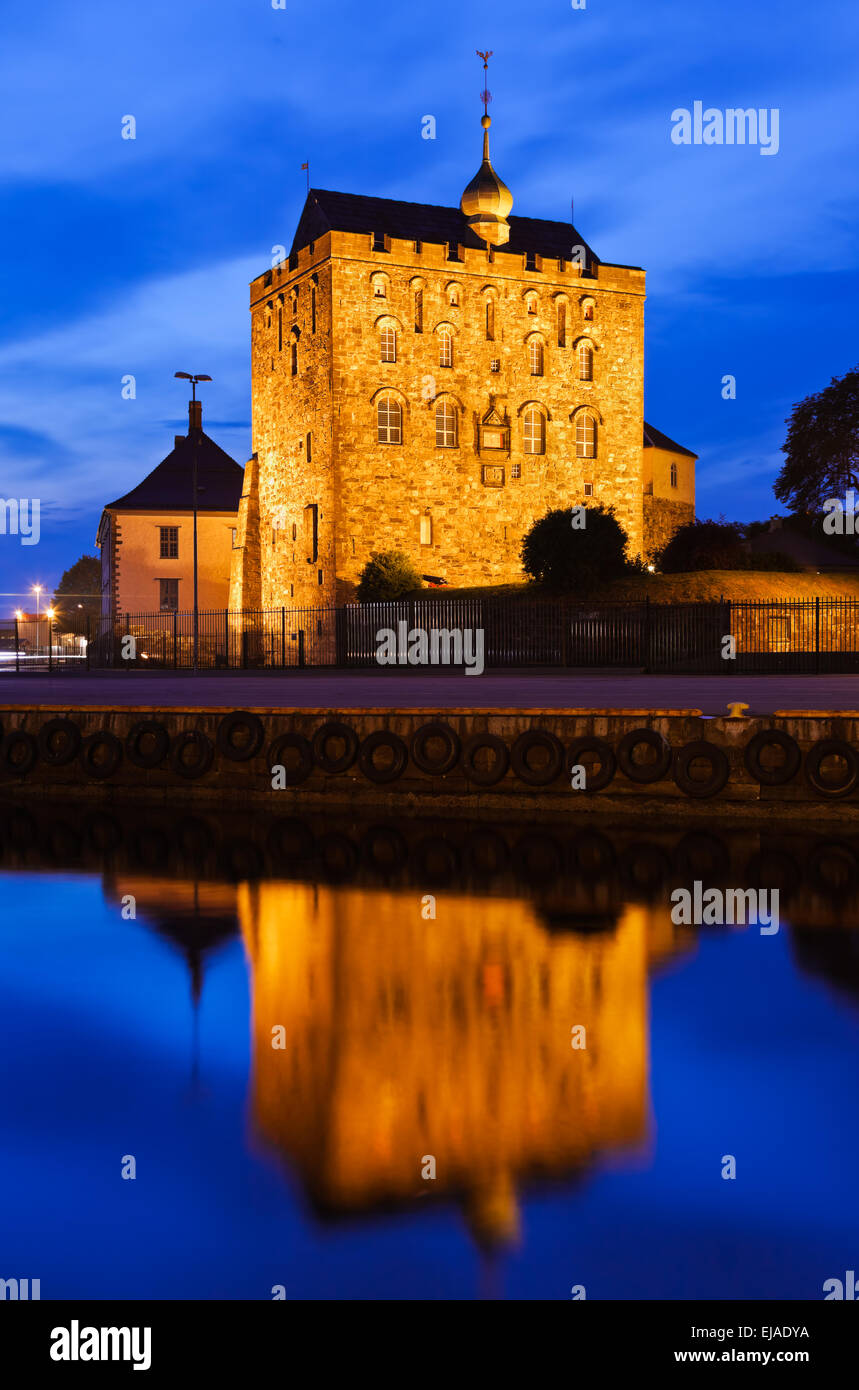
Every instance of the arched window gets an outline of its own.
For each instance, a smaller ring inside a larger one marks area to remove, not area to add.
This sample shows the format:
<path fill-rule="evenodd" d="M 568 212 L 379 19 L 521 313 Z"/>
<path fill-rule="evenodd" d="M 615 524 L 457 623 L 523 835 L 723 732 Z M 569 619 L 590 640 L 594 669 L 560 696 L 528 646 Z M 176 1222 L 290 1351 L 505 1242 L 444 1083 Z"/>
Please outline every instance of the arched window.
<path fill-rule="evenodd" d="M 374 297 L 379 298 L 386 298 L 387 292 L 386 278 L 383 274 L 378 274 L 373 276 L 371 281 Z"/>
<path fill-rule="evenodd" d="M 278 342 L 278 351 L 281 351 L 283 346 L 283 314 L 282 307 L 279 306 L 277 312 Z"/>
<path fill-rule="evenodd" d="M 439 367 L 453 367 L 453 340 L 452 335 L 448 329 L 442 329 L 439 333 Z"/>
<path fill-rule="evenodd" d="M 592 301 L 587 301 L 584 305 L 584 309 L 583 316 L 586 321 L 593 321 L 594 317 L 594 305 Z"/>
<path fill-rule="evenodd" d="M 386 444 L 402 444 L 402 405 L 392 396 L 383 396 L 378 399 L 377 410 L 377 438 L 379 443 Z"/>
<path fill-rule="evenodd" d="M 676 462 L 672 461 L 670 467 L 670 484 L 672 488 L 676 488 L 678 485 L 678 471 Z"/>
<path fill-rule="evenodd" d="M 590 345 L 586 341 L 579 344 L 578 354 L 579 380 L 588 382 L 593 380 L 593 351 Z"/>
<path fill-rule="evenodd" d="M 524 451 L 529 454 L 544 454 L 546 434 L 545 427 L 545 416 L 537 407 L 531 407 L 524 414 Z"/>
<path fill-rule="evenodd" d="M 437 404 L 435 413 L 436 427 L 436 447 L 457 447 L 457 414 L 455 405 L 450 401 L 441 401 Z"/>
<path fill-rule="evenodd" d="M 416 333 L 422 333 L 423 329 L 423 289 L 416 289 L 414 299 L 414 325 Z"/>
<path fill-rule="evenodd" d="M 530 374 L 536 376 L 543 376 L 543 346 L 539 339 L 533 338 L 529 343 L 529 356 Z"/>
<path fill-rule="evenodd" d="M 460 302 L 459 293 L 459 289 L 455 286 L 451 286 L 449 290 L 449 304 L 453 307 L 458 307 Z"/>
<path fill-rule="evenodd" d="M 494 341 L 495 337 L 495 307 L 493 299 L 487 299 L 485 309 L 485 335 L 487 341 Z"/>
<path fill-rule="evenodd" d="M 566 346 L 566 305 L 562 300 L 557 307 L 557 337 L 558 345 L 562 347 Z"/>
<path fill-rule="evenodd" d="M 298 375 L 298 344 L 296 340 L 293 340 L 291 344 L 291 375 Z"/>
<path fill-rule="evenodd" d="M 576 418 L 576 455 L 580 458 L 596 458 L 597 435 L 596 420 L 594 416 L 587 412 L 582 412 Z"/>
<path fill-rule="evenodd" d="M 397 338 L 396 329 L 392 326 L 386 326 L 381 329 L 380 336 L 380 360 L 384 363 L 392 363 L 397 361 Z"/>
<path fill-rule="evenodd" d="M 527 313 L 531 315 L 536 315 L 538 308 L 538 298 L 536 294 L 531 293 L 526 296 L 526 303 Z"/>

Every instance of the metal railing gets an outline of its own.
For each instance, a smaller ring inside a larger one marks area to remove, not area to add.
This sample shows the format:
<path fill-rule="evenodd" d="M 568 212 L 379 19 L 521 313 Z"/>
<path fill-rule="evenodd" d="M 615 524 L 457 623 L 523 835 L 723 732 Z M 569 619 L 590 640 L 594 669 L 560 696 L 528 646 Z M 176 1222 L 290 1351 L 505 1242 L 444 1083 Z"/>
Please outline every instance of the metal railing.
<path fill-rule="evenodd" d="M 409 632 L 482 632 L 484 668 L 543 666 L 636 668 L 654 672 L 859 672 L 859 599 L 752 600 L 660 605 L 648 601 L 618 603 L 431 596 L 377 604 L 233 611 L 205 611 L 198 613 L 198 665 L 207 670 L 269 670 L 317 667 L 376 669 L 382 630 L 395 634 L 402 666 L 411 666 L 407 651 Z M 194 614 L 185 611 L 129 614 L 114 619 L 84 617 L 0 621 L 0 672 L 121 669 L 191 670 L 194 662 Z"/>

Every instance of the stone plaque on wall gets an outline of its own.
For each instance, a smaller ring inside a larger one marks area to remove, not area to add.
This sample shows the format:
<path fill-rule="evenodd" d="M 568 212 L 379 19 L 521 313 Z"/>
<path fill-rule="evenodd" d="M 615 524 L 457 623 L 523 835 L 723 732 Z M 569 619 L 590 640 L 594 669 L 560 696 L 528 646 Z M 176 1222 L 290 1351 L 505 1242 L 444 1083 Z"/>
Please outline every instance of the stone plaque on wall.
<path fill-rule="evenodd" d="M 482 470 L 482 481 L 485 486 L 498 487 L 503 487 L 505 482 L 505 470 L 503 465 L 483 465 Z"/>

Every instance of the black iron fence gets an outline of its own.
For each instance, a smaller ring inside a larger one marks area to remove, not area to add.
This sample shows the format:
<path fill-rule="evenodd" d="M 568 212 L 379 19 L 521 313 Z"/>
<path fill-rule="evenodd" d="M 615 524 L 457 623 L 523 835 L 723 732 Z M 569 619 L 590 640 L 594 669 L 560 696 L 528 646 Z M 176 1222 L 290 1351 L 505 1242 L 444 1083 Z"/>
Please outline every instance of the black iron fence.
<path fill-rule="evenodd" d="M 495 598 L 447 598 L 442 595 L 387 603 L 306 608 L 198 612 L 177 612 L 127 614 L 115 619 L 78 617 L 0 620 L 0 673 L 38 670 L 161 669 L 258 670 L 332 666 L 359 669 L 377 669 L 382 654 L 399 667 L 468 664 L 488 668 L 542 666 L 635 668 L 651 672 L 750 673 L 859 671 L 859 599 L 825 599 L 717 602 L 661 605 L 645 602 L 506 601 Z"/>

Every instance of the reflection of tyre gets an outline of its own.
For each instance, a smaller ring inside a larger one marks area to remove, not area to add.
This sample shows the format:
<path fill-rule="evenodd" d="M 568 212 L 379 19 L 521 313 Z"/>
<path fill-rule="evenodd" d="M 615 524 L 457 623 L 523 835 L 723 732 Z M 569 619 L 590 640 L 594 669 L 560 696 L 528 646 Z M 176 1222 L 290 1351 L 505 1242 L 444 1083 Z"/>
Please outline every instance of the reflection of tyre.
<path fill-rule="evenodd" d="M 557 778 L 564 769 L 564 748 L 559 739 L 549 731 L 538 729 L 524 731 L 515 741 L 510 752 L 511 767 L 515 775 L 528 786 L 537 787 L 546 786 Z M 534 760 L 535 753 L 543 756 Z"/>
<path fill-rule="evenodd" d="M 42 760 L 50 766 L 63 766 L 73 762 L 80 751 L 82 740 L 80 728 L 75 722 L 67 718 L 55 718 L 48 721 L 40 727 L 38 734 L 39 752 Z"/>
<path fill-rule="evenodd" d="M 314 734 L 312 740 L 313 754 L 316 766 L 328 774 L 334 774 L 346 771 L 353 765 L 358 755 L 359 738 L 354 729 L 343 723 L 335 721 L 329 721 L 319 727 Z M 341 753 L 332 753 L 328 747 L 332 743 L 343 745 Z"/>
<path fill-rule="evenodd" d="M 813 890 L 825 896 L 845 902 L 856 892 L 857 868 L 856 855 L 850 844 L 842 840 L 818 840 L 812 847 L 807 860 L 807 878 Z"/>
<path fill-rule="evenodd" d="M 695 740 L 683 746 L 674 753 L 673 777 L 676 784 L 686 795 L 698 799 L 712 797 L 722 790 L 729 778 L 730 764 L 726 753 L 718 746 L 704 740 Z M 703 778 L 692 777 L 691 770 L 694 763 L 706 762 L 709 767 L 709 774 Z"/>
<path fill-rule="evenodd" d="M 174 772 L 186 779 L 195 779 L 204 775 L 211 767 L 214 756 L 214 746 L 206 734 L 200 730 L 188 730 L 175 736 L 171 743 L 170 754 L 170 766 Z"/>
<path fill-rule="evenodd" d="M 384 825 L 373 825 L 368 829 L 361 843 L 361 861 L 372 874 L 388 879 L 395 878 L 401 874 L 408 860 L 408 848 L 405 840 L 397 829 Z"/>
<path fill-rule="evenodd" d="M 722 838 L 707 832 L 695 830 L 684 835 L 675 847 L 673 855 L 673 872 L 682 880 L 700 880 L 708 886 L 725 881 L 729 875 L 731 860 L 730 852 Z"/>
<path fill-rule="evenodd" d="M 851 745 L 840 739 L 823 739 L 812 745 L 805 755 L 804 774 L 807 782 L 819 796 L 829 799 L 838 799 L 850 795 L 859 783 L 859 759 Z M 839 758 L 844 765 L 839 775 L 834 778 L 823 773 L 822 765 L 827 758 Z"/>
<path fill-rule="evenodd" d="M 186 860 L 193 864 L 201 864 L 205 862 L 214 848 L 214 838 L 209 824 L 203 820 L 193 817 L 181 820 L 176 829 L 176 838 L 179 851 Z"/>
<path fill-rule="evenodd" d="M 463 746 L 462 764 L 467 780 L 482 788 L 492 786 L 500 782 L 506 773 L 509 765 L 509 753 L 505 742 L 500 738 L 488 732 L 471 734 Z M 485 759 L 478 757 L 485 750 L 489 750 L 491 758 L 487 766 Z"/>
<path fill-rule="evenodd" d="M 575 836 L 567 851 L 568 871 L 572 877 L 591 882 L 606 881 L 614 869 L 616 860 L 614 845 L 605 835 L 597 831 L 584 831 Z"/>
<path fill-rule="evenodd" d="M 624 846 L 619 852 L 618 861 L 619 875 L 623 886 L 639 900 L 650 902 L 662 898 L 665 887 L 671 876 L 671 861 L 663 847 L 646 841 L 637 841 Z"/>
<path fill-rule="evenodd" d="M 478 880 L 490 880 L 503 874 L 507 868 L 510 856 L 507 844 L 503 837 L 495 831 L 488 829 L 476 829 L 467 836 L 464 847 L 465 870 Z"/>
<path fill-rule="evenodd" d="M 511 857 L 511 863 L 515 873 L 523 881 L 532 885 L 547 886 L 554 882 L 563 871 L 564 855 L 561 846 L 550 834 L 528 832 L 520 837 L 513 846 Z"/>
<path fill-rule="evenodd" d="M 289 870 L 305 869 L 316 860 L 316 843 L 309 827 L 303 822 L 295 818 L 283 818 L 275 821 L 270 828 L 267 839 L 267 847 L 273 868 Z"/>
<path fill-rule="evenodd" d="M 402 739 L 390 730 L 377 730 L 366 737 L 362 742 L 359 755 L 359 767 L 364 776 L 374 784 L 384 784 L 397 780 L 404 772 L 408 762 L 408 748 Z M 382 748 L 390 751 L 390 761 L 381 763 L 376 762 L 376 752 Z"/>
<path fill-rule="evenodd" d="M 122 744 L 116 736 L 108 730 L 102 729 L 84 739 L 80 754 L 80 762 L 87 776 L 96 780 L 105 780 L 114 774 L 122 762 L 123 754 Z"/>
<path fill-rule="evenodd" d="M 798 772 L 802 761 L 800 748 L 794 739 L 782 730 L 776 729 L 767 729 L 755 734 L 744 749 L 744 761 L 747 771 L 759 784 L 767 786 L 779 786 L 790 782 Z M 781 750 L 783 757 L 781 763 L 774 767 L 766 766 L 761 759 L 762 752 L 769 747 L 775 747 Z"/>
<path fill-rule="evenodd" d="M 73 864 L 77 866 L 80 862 L 83 846 L 82 835 L 76 828 L 63 821 L 49 823 L 42 836 L 42 844 L 47 851 L 51 862 L 60 865 Z"/>
<path fill-rule="evenodd" d="M 317 843 L 317 848 L 322 876 L 331 882 L 344 882 L 353 878 L 358 866 L 359 855 L 357 847 L 347 836 L 337 832 L 331 832 L 320 837 Z"/>
<path fill-rule="evenodd" d="M 133 862 L 151 871 L 162 870 L 167 867 L 170 857 L 171 844 L 166 834 L 159 828 L 145 823 L 132 830 L 128 838 L 128 853 Z"/>
<path fill-rule="evenodd" d="M 663 780 L 669 774 L 672 760 L 672 750 L 670 745 L 660 732 L 650 728 L 643 727 L 629 732 L 620 740 L 617 749 L 617 762 L 626 777 L 636 783 L 644 784 Z M 635 750 L 643 746 L 651 750 L 653 754 L 652 761 L 638 763 L 635 759 Z"/>
<path fill-rule="evenodd" d="M 615 752 L 606 741 L 595 736 L 586 736 L 574 741 L 568 750 L 566 770 L 570 777 L 577 766 L 585 766 L 585 786 L 582 790 L 588 793 L 596 793 L 606 788 L 614 778 L 617 766 Z M 595 756 L 599 768 L 598 772 L 590 771 L 582 761 L 583 756 L 589 753 Z"/>
<path fill-rule="evenodd" d="M 95 812 L 86 818 L 84 826 L 88 844 L 93 851 L 98 854 L 106 854 L 115 852 L 123 841 L 123 831 L 121 823 L 114 817 L 101 812 Z"/>
<path fill-rule="evenodd" d="M 254 842 L 246 838 L 232 839 L 228 837 L 224 841 L 219 855 L 223 860 L 228 877 L 234 881 L 256 880 L 262 876 L 264 871 L 264 862 L 262 853 Z"/>
<path fill-rule="evenodd" d="M 216 741 L 218 752 L 231 761 L 246 761 L 256 756 L 262 748 L 265 734 L 262 722 L 258 716 L 248 711 L 234 711 L 220 719 L 216 734 Z"/>
<path fill-rule="evenodd" d="M 421 725 L 413 735 L 410 742 L 410 756 L 415 765 L 427 775 L 443 776 L 449 773 L 458 763 L 461 753 L 461 743 L 459 737 L 449 724 L 437 721 Z"/>
<path fill-rule="evenodd" d="M 410 864 L 413 877 L 418 883 L 425 882 L 431 885 L 448 884 L 459 873 L 459 854 L 455 846 L 441 836 L 426 836 L 415 842 L 410 857 Z"/>
<path fill-rule="evenodd" d="M 0 765 L 5 773 L 10 776 L 26 776 L 35 766 L 38 760 L 38 745 L 36 739 L 26 731 L 19 729 L 14 729 L 5 736 L 0 747 Z"/>
<path fill-rule="evenodd" d="M 271 743 L 268 753 L 268 765 L 271 772 L 276 767 L 282 767 L 284 771 L 284 780 L 287 785 L 298 785 L 306 780 L 313 769 L 313 752 L 310 742 L 299 732 L 286 732 L 276 737 Z M 289 760 L 284 756 L 289 753 L 293 755 Z"/>
<path fill-rule="evenodd" d="M 794 896 L 802 881 L 802 873 L 796 856 L 781 850 L 765 847 L 750 857 L 744 871 L 743 882 L 754 888 L 777 889 L 784 900 L 788 901 Z"/>
<path fill-rule="evenodd" d="M 126 737 L 125 746 L 126 755 L 131 763 L 139 768 L 148 769 L 160 766 L 169 753 L 170 737 L 167 728 L 161 723 L 155 720 L 143 720 L 134 724 Z"/>

